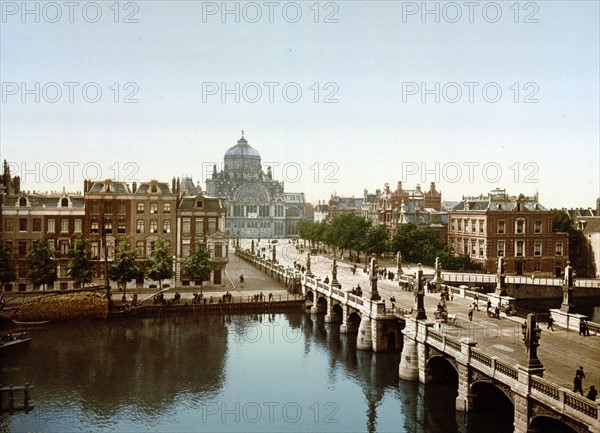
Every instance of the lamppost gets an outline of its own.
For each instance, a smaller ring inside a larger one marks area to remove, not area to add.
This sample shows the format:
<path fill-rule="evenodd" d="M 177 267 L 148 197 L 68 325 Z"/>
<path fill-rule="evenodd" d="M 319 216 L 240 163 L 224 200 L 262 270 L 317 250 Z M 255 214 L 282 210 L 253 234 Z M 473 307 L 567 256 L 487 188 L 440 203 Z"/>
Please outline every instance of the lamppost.
<path fill-rule="evenodd" d="M 537 355 L 537 348 L 539 345 L 539 341 L 541 337 L 541 330 L 536 322 L 536 315 L 533 313 L 529 313 L 526 320 L 522 324 L 523 340 L 528 352 L 528 369 L 540 370 L 538 374 L 542 375 L 544 369 L 542 364 Z"/>
<path fill-rule="evenodd" d="M 381 296 L 379 295 L 377 285 L 378 281 L 377 272 L 377 260 L 375 254 L 372 254 L 370 264 L 370 290 L 369 299 L 372 301 L 377 301 L 381 300 Z"/>
<path fill-rule="evenodd" d="M 418 269 L 416 273 L 416 285 L 415 289 L 416 307 L 416 314 L 415 318 L 418 320 L 426 320 L 427 318 L 424 306 L 424 299 L 423 276 L 423 271 L 421 267 L 421 263 L 418 264 Z"/>

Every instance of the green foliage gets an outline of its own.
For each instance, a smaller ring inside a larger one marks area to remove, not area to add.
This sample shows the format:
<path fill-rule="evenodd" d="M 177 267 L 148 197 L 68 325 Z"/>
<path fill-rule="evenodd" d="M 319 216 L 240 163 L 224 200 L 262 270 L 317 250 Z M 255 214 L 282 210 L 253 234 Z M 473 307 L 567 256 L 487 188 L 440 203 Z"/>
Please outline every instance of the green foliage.
<path fill-rule="evenodd" d="M 590 245 L 588 240 L 582 231 L 577 229 L 574 222 L 565 211 L 554 209 L 551 211 L 553 219 L 552 224 L 552 230 L 555 232 L 563 232 L 568 234 L 569 259 L 577 275 L 581 277 L 594 277 L 596 274 L 595 263 L 593 259 Z"/>
<path fill-rule="evenodd" d="M 146 269 L 146 275 L 151 279 L 159 282 L 159 288 L 162 289 L 162 280 L 171 278 L 173 275 L 173 258 L 171 249 L 166 244 L 164 240 L 160 238 L 157 243 L 153 252 L 148 261 Z"/>
<path fill-rule="evenodd" d="M 12 254 L 12 247 L 8 244 L 0 240 L 0 282 L 3 288 L 5 284 L 7 284 L 16 279 L 16 268 L 14 260 Z"/>
<path fill-rule="evenodd" d="M 89 246 L 87 240 L 81 239 L 76 239 L 71 248 L 69 254 L 70 257 L 67 266 L 69 272 L 72 279 L 83 286 L 88 283 L 92 282 L 94 273 L 93 269 L 94 265 L 89 250 Z"/>
<path fill-rule="evenodd" d="M 191 280 L 198 281 L 204 281 L 210 279 L 210 274 L 214 267 L 214 262 L 211 257 L 211 251 L 205 244 L 198 242 L 195 247 L 193 252 L 189 256 L 185 258 L 183 266 L 186 274 Z"/>
<path fill-rule="evenodd" d="M 138 277 L 142 272 L 142 266 L 136 259 L 137 255 L 135 250 L 127 237 L 120 237 L 117 242 L 114 259 L 108 270 L 109 277 L 114 281 L 124 284 Z"/>
<path fill-rule="evenodd" d="M 382 226 L 370 226 L 367 230 L 363 240 L 363 244 L 360 250 L 368 254 L 380 254 L 389 251 L 388 236 L 387 230 Z"/>
<path fill-rule="evenodd" d="M 332 238 L 334 245 L 342 249 L 360 250 L 365 244 L 365 237 L 370 224 L 367 220 L 354 214 L 343 214 L 334 218 L 331 224 Z"/>
<path fill-rule="evenodd" d="M 42 239 L 34 242 L 31 250 L 27 255 L 27 276 L 32 283 L 37 286 L 44 286 L 53 283 L 57 277 L 57 269 L 54 251 L 50 249 L 47 238 L 43 237 Z"/>

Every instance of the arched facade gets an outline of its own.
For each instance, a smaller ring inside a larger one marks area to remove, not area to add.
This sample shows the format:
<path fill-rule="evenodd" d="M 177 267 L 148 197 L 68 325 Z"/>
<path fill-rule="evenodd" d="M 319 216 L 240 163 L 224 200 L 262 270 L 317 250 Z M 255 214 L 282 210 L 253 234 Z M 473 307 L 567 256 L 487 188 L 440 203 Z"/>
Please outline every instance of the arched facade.
<path fill-rule="evenodd" d="M 227 150 L 224 156 L 224 163 L 220 171 L 214 166 L 212 176 L 206 181 L 207 195 L 223 198 L 228 211 L 225 230 L 229 231 L 230 237 L 251 238 L 280 238 L 293 237 L 298 234 L 298 223 L 304 216 L 305 197 L 303 193 L 285 193 L 283 182 L 274 180 L 271 167 L 266 167 L 266 171 L 263 170 L 260 154 L 257 150 L 250 146 L 245 138 L 241 136 L 236 145 Z"/>

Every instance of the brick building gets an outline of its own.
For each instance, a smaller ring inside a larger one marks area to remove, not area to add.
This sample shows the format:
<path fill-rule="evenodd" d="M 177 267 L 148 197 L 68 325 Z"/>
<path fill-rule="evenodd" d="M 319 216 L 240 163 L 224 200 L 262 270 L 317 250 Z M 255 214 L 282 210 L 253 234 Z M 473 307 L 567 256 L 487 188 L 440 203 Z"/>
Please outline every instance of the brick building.
<path fill-rule="evenodd" d="M 504 189 L 495 189 L 486 196 L 472 197 L 465 198 L 449 212 L 448 242 L 456 255 L 469 255 L 474 262 L 482 265 L 483 270 L 489 273 L 496 273 L 498 256 L 505 256 L 506 273 L 514 275 L 552 276 L 559 275 L 566 265 L 568 258 L 568 235 L 564 233 L 556 233 L 552 231 L 552 213 L 539 203 L 537 194 L 532 197 L 527 197 L 522 194 L 517 197 L 508 195 Z"/>

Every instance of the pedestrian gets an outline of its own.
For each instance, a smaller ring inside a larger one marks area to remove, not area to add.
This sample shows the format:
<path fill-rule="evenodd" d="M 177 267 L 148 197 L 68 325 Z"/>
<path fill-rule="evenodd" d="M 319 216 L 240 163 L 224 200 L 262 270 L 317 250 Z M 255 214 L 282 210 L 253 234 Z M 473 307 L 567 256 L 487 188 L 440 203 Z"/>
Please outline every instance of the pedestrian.
<path fill-rule="evenodd" d="M 589 328 L 588 324 L 586 320 L 582 319 L 583 323 L 583 335 L 585 336 L 589 336 Z"/>
<path fill-rule="evenodd" d="M 474 306 L 471 304 L 468 310 L 468 315 L 469 321 L 472 321 L 474 309 Z"/>
<path fill-rule="evenodd" d="M 488 299 L 487 304 L 487 310 L 491 310 L 491 304 L 492 306 L 491 301 L 491 300 Z"/>
<path fill-rule="evenodd" d="M 574 388 L 573 392 L 578 392 L 578 390 L 583 397 L 582 383 L 582 379 L 581 378 L 577 373 L 574 378 Z"/>
<path fill-rule="evenodd" d="M 551 329 L 549 330 L 553 331 L 553 326 L 554 320 L 551 315 L 550 317 L 549 315 L 547 322 L 547 329 Z"/>
<path fill-rule="evenodd" d="M 594 385 L 593 384 L 590 388 L 586 397 L 591 400 L 594 401 L 596 400 L 597 395 L 597 391 Z"/>
<path fill-rule="evenodd" d="M 239 278 L 240 284 L 243 284 L 244 282 L 244 278 L 243 274 L 240 274 Z"/>
<path fill-rule="evenodd" d="M 478 294 L 475 294 L 474 298 L 474 302 L 475 310 L 476 308 L 478 312 L 479 311 L 478 304 L 478 299 L 479 301 Z"/>
<path fill-rule="evenodd" d="M 498 305 L 496 305 L 495 310 L 495 315 L 498 320 L 500 318 L 499 313 L 500 315 L 500 309 Z"/>
<path fill-rule="evenodd" d="M 581 365 L 578 370 L 576 372 L 576 376 L 581 377 L 579 378 L 583 379 L 585 378 L 585 374 Z"/>
<path fill-rule="evenodd" d="M 477 301 L 474 300 L 472 303 L 473 309 L 479 311 L 478 304 L 477 306 Z"/>
<path fill-rule="evenodd" d="M 271 302 L 273 297 L 273 294 L 271 293 L 269 293 L 268 297 L 269 295 L 269 302 Z"/>
<path fill-rule="evenodd" d="M 585 337 L 585 327 L 586 325 L 584 319 L 580 319 L 579 328 L 579 335 L 584 335 Z"/>

